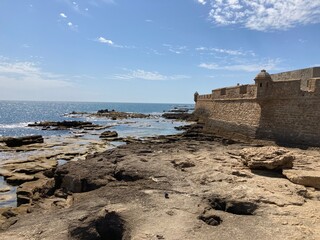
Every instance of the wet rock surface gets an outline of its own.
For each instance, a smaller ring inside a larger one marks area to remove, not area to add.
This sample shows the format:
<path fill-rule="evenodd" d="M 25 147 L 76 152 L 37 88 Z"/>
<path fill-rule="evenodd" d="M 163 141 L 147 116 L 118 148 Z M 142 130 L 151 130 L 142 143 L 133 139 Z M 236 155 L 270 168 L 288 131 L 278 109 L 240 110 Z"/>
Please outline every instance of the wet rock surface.
<path fill-rule="evenodd" d="M 34 195 L 33 205 L 24 204 L 20 207 L 28 206 L 23 210 L 30 213 L 24 215 L 12 213 L 8 210 L 1 215 L 7 220 L 2 222 L 2 228 L 7 230 L 1 232 L 1 239 L 269 239 L 320 239 L 319 221 L 320 194 L 318 190 L 289 181 L 277 168 L 252 170 L 243 163 L 242 150 L 251 147 L 251 152 L 259 152 L 259 148 L 246 143 L 231 142 L 214 136 L 208 136 L 196 131 L 174 136 L 160 137 L 137 141 L 100 153 L 93 154 L 78 162 L 71 161 L 57 168 L 51 181 L 39 184 L 38 191 L 28 192 L 22 185 L 21 194 Z M 320 167 L 319 161 L 315 161 L 320 155 L 318 150 L 286 149 L 286 154 L 295 157 L 291 169 L 284 171 L 312 169 L 317 172 Z"/>
<path fill-rule="evenodd" d="M 17 138 L 10 137 L 2 139 L 2 143 L 3 142 L 9 147 L 19 147 L 25 145 L 40 143 L 43 143 L 44 141 L 43 137 L 40 135 L 32 135 L 34 136 L 30 136 L 16 137 Z"/>
<path fill-rule="evenodd" d="M 100 134 L 100 138 L 106 139 L 109 138 L 113 138 L 118 137 L 118 133 L 115 131 L 105 131 Z"/>
<path fill-rule="evenodd" d="M 90 122 L 80 121 L 67 121 L 55 122 L 49 121 L 46 121 L 42 122 L 37 122 L 29 124 L 28 123 L 28 127 L 41 127 L 43 131 L 44 130 L 67 130 L 72 128 L 79 129 L 91 129 L 98 128 L 98 130 L 101 126 L 100 125 L 96 125 Z"/>
<path fill-rule="evenodd" d="M 113 109 L 112 110 L 106 109 L 100 109 L 102 110 L 98 110 L 96 113 L 80 112 L 72 112 L 66 115 L 68 116 L 75 117 L 84 116 L 102 118 L 106 118 L 114 120 L 118 120 L 134 118 L 148 118 L 153 117 L 149 114 L 135 113 L 126 112 L 122 112 L 116 111 Z"/>

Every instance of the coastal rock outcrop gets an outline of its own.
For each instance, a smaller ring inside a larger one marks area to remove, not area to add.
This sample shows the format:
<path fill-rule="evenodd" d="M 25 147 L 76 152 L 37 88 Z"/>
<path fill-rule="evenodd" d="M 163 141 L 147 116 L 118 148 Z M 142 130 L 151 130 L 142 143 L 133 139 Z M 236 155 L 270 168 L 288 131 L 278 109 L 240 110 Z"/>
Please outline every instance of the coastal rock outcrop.
<path fill-rule="evenodd" d="M 33 136 L 14 137 L 16 138 L 11 137 L 5 138 L 1 141 L 3 142 L 9 147 L 19 147 L 25 145 L 40 143 L 43 143 L 44 141 L 43 137 L 40 135 L 32 135 Z"/>
<path fill-rule="evenodd" d="M 295 158 L 293 154 L 289 151 L 283 148 L 276 147 L 272 146 L 265 146 L 267 147 L 251 148 L 247 148 L 241 151 L 240 156 L 241 154 L 243 164 L 252 169 L 262 169 L 275 170 L 293 168 L 293 162 Z"/>
<path fill-rule="evenodd" d="M 78 121 L 63 121 L 59 122 L 45 121 L 43 122 L 37 122 L 29 124 L 28 123 L 28 127 L 42 127 L 43 130 L 66 130 L 71 128 L 82 129 L 87 127 L 91 128 L 96 127 L 102 127 L 98 125 L 94 125 L 94 124 L 90 122 Z"/>
<path fill-rule="evenodd" d="M 105 139 L 114 138 L 118 136 L 118 133 L 115 131 L 105 131 L 101 133 L 100 138 Z"/>
<path fill-rule="evenodd" d="M 243 164 L 241 155 L 244 148 L 254 148 L 249 152 L 254 155 L 265 152 L 267 160 L 288 154 L 297 157 L 293 162 L 294 170 L 304 169 L 311 166 L 315 169 L 320 168 L 319 162 L 311 161 L 320 156 L 317 150 L 305 152 L 299 149 L 286 149 L 282 152 L 278 149 L 259 148 L 247 143 L 230 142 L 215 136 L 207 136 L 197 132 L 172 136 L 164 136 L 145 139 L 126 144 L 100 153 L 95 153 L 80 161 L 71 161 L 57 168 L 54 174 L 54 186 L 44 183 L 44 192 L 27 188 L 32 182 L 25 183 L 18 190 L 22 200 L 32 199 L 33 203 L 27 215 L 20 216 L 18 221 L 8 210 L 3 214 L 9 218 L 1 225 L 6 228 L 15 221 L 15 224 L 1 234 L 2 239 L 81 239 L 85 238 L 102 239 L 112 235 L 120 239 L 238 239 L 242 240 L 246 239 L 318 239 L 320 235 L 319 223 L 320 215 L 317 210 L 320 206 L 319 191 L 291 182 L 278 171 L 253 171 Z M 264 172 L 269 174 L 256 174 L 256 172 Z"/>

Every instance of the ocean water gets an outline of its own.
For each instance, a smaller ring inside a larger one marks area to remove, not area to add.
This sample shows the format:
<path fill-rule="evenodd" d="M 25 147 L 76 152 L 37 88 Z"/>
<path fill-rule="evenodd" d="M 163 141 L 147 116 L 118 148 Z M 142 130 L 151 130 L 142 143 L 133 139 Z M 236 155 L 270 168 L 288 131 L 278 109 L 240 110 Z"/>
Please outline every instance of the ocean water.
<path fill-rule="evenodd" d="M 117 131 L 120 137 L 125 137 L 129 136 L 139 138 L 161 135 L 173 134 L 179 132 L 173 128 L 184 124 L 183 122 L 168 120 L 161 117 L 162 112 L 181 107 L 193 108 L 193 105 L 187 104 L 153 104 L 131 103 L 103 103 L 69 102 L 40 102 L 18 101 L 0 101 L 0 137 L 10 137 L 41 134 L 47 138 L 58 136 L 58 140 L 73 134 L 81 133 L 81 130 L 48 131 L 35 128 L 27 127 L 28 123 L 43 121 L 62 121 L 66 120 L 89 121 L 95 124 L 113 126 L 107 130 L 113 130 Z M 138 113 L 151 114 L 152 118 L 134 119 L 112 120 L 104 118 L 98 118 L 86 116 L 82 116 L 75 118 L 67 114 L 73 112 L 83 112 L 94 113 L 102 109 L 106 109 L 127 112 L 134 112 Z M 0 189 L 6 188 L 10 190 L 4 192 L 0 192 L 0 207 L 16 206 L 16 186 L 9 186 L 1 175 L 0 178 Z M 33 151 L 29 152 L 4 152 L 0 151 L 0 168 L 2 163 L 7 160 L 16 159 L 23 159 L 35 153 Z M 99 139 L 99 134 L 105 130 L 92 131 L 84 134 L 84 138 L 89 139 Z M 58 160 L 58 164 L 64 164 L 63 160 Z M 122 143 L 114 143 L 115 145 Z"/>
<path fill-rule="evenodd" d="M 174 127 L 181 124 L 181 123 L 165 120 L 159 117 L 164 111 L 167 111 L 176 107 L 184 107 L 193 108 L 193 104 L 157 104 L 135 103 L 104 103 L 82 102 L 53 102 L 19 101 L 0 101 L 0 137 L 9 136 L 20 136 L 40 134 L 46 136 L 67 134 L 71 132 L 67 131 L 45 131 L 38 129 L 27 127 L 28 123 L 43 121 L 60 121 L 69 120 L 90 121 L 94 123 L 103 125 L 107 124 L 111 124 L 115 125 L 114 130 L 118 131 L 120 136 L 134 136 L 138 137 L 147 136 L 151 136 L 163 134 L 170 134 L 175 133 Z M 106 109 L 127 112 L 132 112 L 150 114 L 154 115 L 156 118 L 148 119 L 130 119 L 115 121 L 104 119 L 99 119 L 82 117 L 78 118 L 71 118 L 64 115 L 73 111 L 80 112 L 96 112 L 101 109 Z"/>

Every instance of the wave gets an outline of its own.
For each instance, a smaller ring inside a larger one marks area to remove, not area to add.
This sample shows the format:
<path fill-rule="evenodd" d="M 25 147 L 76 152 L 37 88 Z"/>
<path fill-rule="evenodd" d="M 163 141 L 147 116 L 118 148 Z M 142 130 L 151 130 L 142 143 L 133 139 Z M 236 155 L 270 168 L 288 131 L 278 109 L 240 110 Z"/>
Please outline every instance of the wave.
<path fill-rule="evenodd" d="M 0 130 L 1 128 L 4 129 L 9 129 L 22 128 L 26 128 L 30 122 L 24 122 L 20 123 L 6 124 L 0 124 Z"/>

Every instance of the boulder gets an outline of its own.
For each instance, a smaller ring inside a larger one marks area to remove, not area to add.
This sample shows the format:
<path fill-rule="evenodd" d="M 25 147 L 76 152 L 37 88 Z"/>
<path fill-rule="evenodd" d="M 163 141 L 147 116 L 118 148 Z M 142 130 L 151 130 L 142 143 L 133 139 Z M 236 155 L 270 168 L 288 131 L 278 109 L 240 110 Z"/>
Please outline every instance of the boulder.
<path fill-rule="evenodd" d="M 289 170 L 284 170 L 283 173 L 290 181 L 296 184 L 302 185 L 308 187 L 313 187 L 317 189 L 320 189 L 320 171 L 305 170 L 301 170 L 291 169 Z"/>
<path fill-rule="evenodd" d="M 286 149 L 272 146 L 265 146 L 267 147 L 251 148 L 246 148 L 241 151 L 240 154 L 243 164 L 251 169 L 262 169 L 273 170 L 288 169 L 293 167 L 293 160 L 295 159 L 294 155 L 287 150 Z"/>
<path fill-rule="evenodd" d="M 101 133 L 100 138 L 104 138 L 102 139 L 117 137 L 118 135 L 119 134 L 115 131 L 103 131 L 105 132 Z"/>
<path fill-rule="evenodd" d="M 23 145 L 26 145 L 38 143 L 43 143 L 44 141 L 43 137 L 40 135 L 35 135 L 31 136 L 27 136 L 14 138 L 6 138 L 8 139 L 4 140 L 5 144 L 9 147 L 19 147 Z"/>

